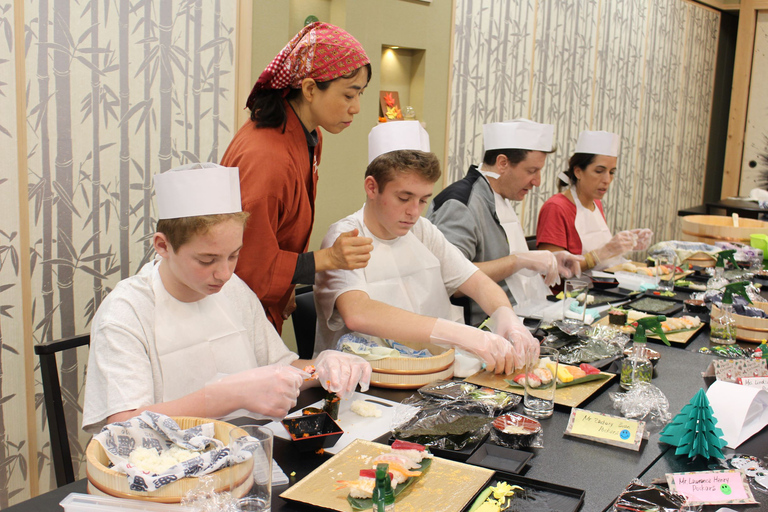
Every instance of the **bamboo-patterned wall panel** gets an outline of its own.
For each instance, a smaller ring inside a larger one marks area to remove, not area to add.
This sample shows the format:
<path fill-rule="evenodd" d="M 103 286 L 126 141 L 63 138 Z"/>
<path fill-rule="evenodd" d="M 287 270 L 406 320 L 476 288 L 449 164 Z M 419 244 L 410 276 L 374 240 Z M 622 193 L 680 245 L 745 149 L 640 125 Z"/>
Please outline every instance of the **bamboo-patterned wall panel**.
<path fill-rule="evenodd" d="M 23 367 L 24 348 L 23 343 L 21 282 L 20 277 L 20 258 L 26 257 L 27 250 L 21 247 L 20 242 L 17 159 L 17 127 L 16 122 L 17 104 L 14 92 L 16 76 L 14 53 L 16 49 L 14 37 L 14 11 L 11 3 L 2 2 L 0 8 L 0 110 L 3 114 L 0 118 L 0 153 L 3 159 L 0 169 L 0 220 L 0 277 L 0 510 L 12 503 L 29 497 L 28 483 L 30 458 L 36 456 L 36 450 L 28 443 L 26 404 L 26 390 L 23 375 L 12 370 Z"/>
<path fill-rule="evenodd" d="M 720 13 L 682 0 L 588 0 L 577 2 L 561 0 L 458 0 L 456 8 L 447 184 L 461 178 L 470 163 L 479 162 L 482 156 L 482 124 L 526 116 L 536 121 L 554 124 L 558 151 L 548 157 L 541 187 L 517 205 L 527 234 L 535 234 L 538 212 L 544 201 L 556 192 L 556 174 L 566 169 L 580 131 L 585 129 L 613 131 L 621 135 L 622 143 L 617 176 L 604 202 L 609 226 L 614 230 L 645 226 L 654 230 L 657 240 L 676 238 L 676 210 L 701 202 L 712 98 L 715 59 Z M 503 60 L 520 62 L 528 67 L 518 72 L 530 80 L 520 80 L 512 106 L 507 101 L 502 112 L 492 86 L 505 77 L 497 63 Z M 503 10 L 527 14 L 518 20 L 528 27 L 523 36 L 505 33 L 504 24 L 481 23 L 490 12 Z M 498 48 L 504 46 L 505 39 L 515 56 L 485 51 L 489 40 Z"/>
<path fill-rule="evenodd" d="M 54 486 L 39 374 L 35 375 L 35 411 L 26 410 L 24 354 L 22 312 L 26 307 L 33 320 L 29 329 L 30 345 L 87 332 L 94 311 L 118 280 L 134 274 L 152 256 L 151 241 L 155 220 L 152 205 L 152 175 L 191 161 L 218 161 L 235 130 L 234 53 L 237 2 L 217 0 L 82 0 L 26 0 L 23 4 L 25 33 L 14 33 L 13 15 L 23 10 L 0 1 L 0 153 L 3 164 L 0 179 L 0 297 L 0 393 L 0 508 L 28 497 L 33 483 L 43 492 Z M 69 432 L 79 432 L 87 349 L 60 355 L 61 375 Z M 21 304 L 18 258 L 30 258 L 32 303 Z M 83 453 L 88 436 L 71 436 L 76 475 L 84 477 Z M 19 247 L 19 208 L 29 208 L 28 247 Z M 25 88 L 16 91 L 14 73 L 17 65 L 25 72 Z M 18 115 L 27 127 L 26 142 L 15 135 Z M 25 62 L 17 63 L 13 52 L 16 45 L 24 46 Z M 31 439 L 27 431 L 26 417 L 35 417 Z M 34 475 L 27 471 L 31 458 L 40 464 Z M 28 179 L 28 190 L 20 190 L 20 176 Z M 16 162 L 20 146 L 26 161 Z"/>

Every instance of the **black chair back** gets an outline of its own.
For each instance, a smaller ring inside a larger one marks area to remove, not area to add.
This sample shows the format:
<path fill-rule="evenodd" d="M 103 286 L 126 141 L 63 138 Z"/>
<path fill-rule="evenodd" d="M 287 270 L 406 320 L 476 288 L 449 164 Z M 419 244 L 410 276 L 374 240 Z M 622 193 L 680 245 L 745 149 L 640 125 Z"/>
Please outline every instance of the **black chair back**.
<path fill-rule="evenodd" d="M 317 318 L 315 306 L 313 290 L 312 286 L 305 286 L 307 287 L 297 288 L 295 296 L 296 308 L 292 315 L 292 319 L 297 346 L 298 355 L 302 359 L 311 359 L 314 351 Z"/>
<path fill-rule="evenodd" d="M 68 436 L 56 357 L 56 353 L 90 344 L 90 335 L 86 334 L 34 346 L 34 352 L 39 356 L 42 382 L 50 437 L 52 458 L 58 487 L 75 481 L 74 472 Z"/>

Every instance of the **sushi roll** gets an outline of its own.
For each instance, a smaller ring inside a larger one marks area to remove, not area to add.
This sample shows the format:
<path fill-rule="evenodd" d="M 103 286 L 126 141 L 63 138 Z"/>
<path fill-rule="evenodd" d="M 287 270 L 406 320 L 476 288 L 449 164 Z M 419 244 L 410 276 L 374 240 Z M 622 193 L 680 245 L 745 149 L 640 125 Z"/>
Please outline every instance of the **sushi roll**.
<path fill-rule="evenodd" d="M 622 326 L 626 324 L 627 320 L 627 312 L 619 309 L 612 309 L 608 312 L 609 318 L 609 323 L 612 325 L 617 325 Z"/>

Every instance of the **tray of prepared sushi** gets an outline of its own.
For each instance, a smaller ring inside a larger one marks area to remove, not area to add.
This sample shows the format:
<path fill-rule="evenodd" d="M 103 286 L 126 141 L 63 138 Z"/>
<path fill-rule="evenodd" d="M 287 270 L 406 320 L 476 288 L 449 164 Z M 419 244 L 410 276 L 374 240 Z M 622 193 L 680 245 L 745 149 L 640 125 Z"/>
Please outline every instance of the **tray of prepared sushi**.
<path fill-rule="evenodd" d="M 501 471 L 497 471 L 485 487 L 476 495 L 471 504 L 465 508 L 463 512 L 529 512 L 546 510 L 561 512 L 575 512 L 582 506 L 586 491 L 557 484 L 545 482 Z"/>
<path fill-rule="evenodd" d="M 342 512 L 353 512 L 372 508 L 371 499 L 375 485 L 375 474 L 370 472 L 380 464 L 386 464 L 395 497 L 395 507 L 398 512 L 461 512 L 493 476 L 494 471 L 436 457 L 425 447 L 417 444 L 397 442 L 391 446 L 360 440 L 356 440 L 279 496 L 284 499 Z"/>
<path fill-rule="evenodd" d="M 679 317 L 667 317 L 666 321 L 661 323 L 662 330 L 671 344 L 684 345 L 688 344 L 698 333 L 703 328 L 704 324 L 699 317 L 686 315 Z M 634 335 L 637 320 L 650 315 L 638 311 L 630 310 L 617 310 L 615 311 L 609 311 L 609 315 L 599 321 L 598 324 L 611 325 L 616 328 L 627 334 Z M 646 331 L 647 338 L 651 340 L 661 342 L 659 336 L 650 331 Z"/>

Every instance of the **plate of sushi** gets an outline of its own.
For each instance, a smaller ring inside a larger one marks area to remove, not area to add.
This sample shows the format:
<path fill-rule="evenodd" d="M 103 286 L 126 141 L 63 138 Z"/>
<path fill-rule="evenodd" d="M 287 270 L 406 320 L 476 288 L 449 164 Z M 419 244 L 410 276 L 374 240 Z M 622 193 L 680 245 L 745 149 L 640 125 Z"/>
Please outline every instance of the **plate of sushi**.
<path fill-rule="evenodd" d="M 661 323 L 662 329 L 671 344 L 687 344 L 695 337 L 704 325 L 700 318 L 696 316 L 685 315 L 680 317 L 667 317 L 666 321 Z M 637 320 L 650 315 L 638 311 L 630 310 L 614 309 L 616 310 L 609 310 L 608 315 L 599 321 L 598 324 L 611 325 L 625 333 L 630 335 L 634 334 Z M 648 339 L 659 340 L 659 337 L 650 331 L 645 331 Z"/>
<path fill-rule="evenodd" d="M 397 441 L 390 446 L 357 439 L 344 449 L 280 495 L 284 499 L 342 512 L 353 512 L 372 508 L 371 498 L 375 484 L 375 469 L 379 463 L 387 464 L 395 498 L 395 505 L 398 512 L 460 512 L 485 485 L 494 472 L 488 469 L 434 457 L 425 446 Z"/>
<path fill-rule="evenodd" d="M 511 379 L 505 379 L 510 386 L 524 387 L 527 378 L 531 387 L 538 388 L 546 388 L 554 384 L 558 388 L 563 388 L 598 380 L 602 380 L 610 378 L 611 374 L 601 372 L 600 370 L 589 364 L 583 363 L 578 366 L 569 365 L 560 363 L 555 366 L 554 362 L 548 358 L 540 358 L 538 367 L 529 373 L 521 372 L 514 374 Z M 553 372 L 556 372 L 556 378 L 553 378 Z"/>

